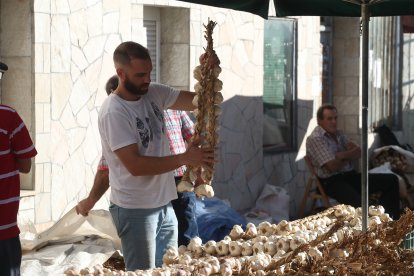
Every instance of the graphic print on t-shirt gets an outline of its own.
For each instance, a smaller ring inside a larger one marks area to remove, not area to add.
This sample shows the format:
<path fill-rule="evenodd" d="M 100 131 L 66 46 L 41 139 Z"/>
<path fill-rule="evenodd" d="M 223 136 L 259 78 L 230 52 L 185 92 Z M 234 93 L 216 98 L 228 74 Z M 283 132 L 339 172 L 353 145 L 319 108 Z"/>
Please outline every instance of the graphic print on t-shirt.
<path fill-rule="evenodd" d="M 163 122 L 164 118 L 163 119 L 163 114 L 160 110 L 157 105 L 152 102 L 151 101 L 151 105 L 153 109 L 155 114 L 160 122 Z M 164 133 L 164 124 L 162 124 L 162 133 Z"/>
<path fill-rule="evenodd" d="M 137 128 L 140 136 L 140 137 L 142 144 L 145 148 L 147 148 L 150 140 L 149 131 L 145 126 L 144 122 L 139 118 L 137 116 L 136 121 Z"/>
<path fill-rule="evenodd" d="M 157 124 L 153 124 L 150 119 L 151 118 L 146 117 L 145 120 L 149 128 L 149 140 L 152 141 L 153 141 L 153 128 L 152 126 Z"/>
<path fill-rule="evenodd" d="M 154 135 L 158 140 L 165 131 L 165 127 L 163 121 L 164 120 L 163 115 L 159 108 L 155 103 L 151 102 L 151 106 L 154 113 L 149 113 L 149 117 L 145 117 L 144 121 L 137 117 L 136 118 L 136 123 L 139 134 L 143 147 L 148 148 L 149 142 L 154 140 Z"/>

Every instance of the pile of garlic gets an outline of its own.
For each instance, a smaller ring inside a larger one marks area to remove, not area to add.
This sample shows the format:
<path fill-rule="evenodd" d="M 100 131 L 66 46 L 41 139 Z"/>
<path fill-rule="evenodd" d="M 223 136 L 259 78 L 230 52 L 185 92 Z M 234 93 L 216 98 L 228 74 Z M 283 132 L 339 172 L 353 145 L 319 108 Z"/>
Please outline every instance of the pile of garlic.
<path fill-rule="evenodd" d="M 213 148 L 217 145 L 219 137 L 218 133 L 219 129 L 219 122 L 218 118 L 221 112 L 220 105 L 223 101 L 223 97 L 221 92 L 223 83 L 218 77 L 221 71 L 217 57 L 213 48 L 213 41 L 212 34 L 216 23 L 210 20 L 206 26 L 206 34 L 207 45 L 205 52 L 200 58 L 200 64 L 194 69 L 194 78 L 198 81 L 195 85 L 194 89 L 196 94 L 193 100 L 193 104 L 196 108 L 194 111 L 197 121 L 194 127 L 195 131 L 194 136 L 201 139 L 201 147 Z M 195 192 L 197 196 L 202 197 L 206 196 L 209 197 L 214 197 L 214 191 L 211 184 L 213 172 L 201 167 L 193 167 L 189 166 L 181 181 L 177 186 L 178 192 Z"/>
<path fill-rule="evenodd" d="M 298 254 L 296 258 L 303 260 L 310 257 L 316 260 L 322 257 L 323 248 L 332 244 L 341 242 L 345 237 L 360 234 L 362 230 L 362 216 L 361 209 L 346 205 L 338 205 L 320 214 L 292 222 L 282 221 L 278 224 L 272 224 L 266 221 L 261 223 L 256 227 L 253 223 L 248 223 L 245 230 L 239 225 L 235 225 L 229 234 L 222 241 L 208 241 L 203 245 L 198 237 L 192 239 L 187 247 L 182 246 L 177 250 L 169 249 L 164 256 L 164 265 L 173 267 L 178 264 L 193 268 L 200 267 L 200 262 L 204 262 L 205 258 L 219 257 L 222 266 L 227 259 L 240 263 L 232 267 L 234 275 L 240 273 L 239 268 L 248 266 L 255 273 L 263 270 L 273 261 L 277 261 L 287 257 L 302 245 L 308 245 L 313 241 L 329 232 L 339 220 L 345 225 L 332 233 L 328 239 L 322 241 L 316 246 L 311 247 L 305 252 Z M 384 211 L 383 206 L 369 206 L 369 227 L 392 220 Z M 341 249 L 332 252 L 332 256 L 346 256 L 347 252 Z M 212 274 L 199 274 L 203 276 Z"/>
<path fill-rule="evenodd" d="M 346 205 L 337 205 L 313 216 L 290 222 L 282 221 L 278 224 L 263 222 L 256 226 L 250 223 L 246 227 L 245 231 L 240 225 L 235 225 L 229 234 L 221 241 L 208 241 L 204 245 L 199 237 L 193 238 L 188 245 L 168 249 L 163 257 L 163 267 L 144 271 L 140 270 L 133 272 L 118 272 L 121 274 L 99 274 L 103 275 L 247 275 L 266 275 L 270 272 L 272 276 L 285 274 L 298 275 L 305 270 L 292 271 L 292 268 L 299 269 L 309 267 L 310 264 L 316 267 L 321 264 L 324 275 L 337 274 L 340 268 L 356 271 L 364 268 L 363 262 L 350 258 L 355 242 L 360 246 L 361 240 L 365 243 L 368 238 L 372 245 L 367 245 L 367 251 L 371 250 L 370 246 L 375 246 L 387 241 L 380 228 L 394 222 L 394 228 L 405 228 L 414 224 L 414 212 L 403 216 L 399 221 L 393 222 L 382 206 L 369 206 L 368 232 L 362 234 L 362 217 L 361 208 L 356 208 Z M 390 234 L 395 240 L 395 233 Z M 339 264 L 343 264 L 337 268 Z"/>
<path fill-rule="evenodd" d="M 388 148 L 383 150 L 378 153 L 374 153 L 372 160 L 372 164 L 375 168 L 376 167 L 380 166 L 387 162 L 389 162 L 393 170 L 396 170 L 402 172 L 406 172 L 408 166 L 407 163 L 407 158 L 402 154 L 391 147 Z"/>
<path fill-rule="evenodd" d="M 408 250 L 402 251 L 399 245 L 403 237 L 411 230 L 414 223 L 414 212 L 408 211 L 397 221 L 393 221 L 384 211 L 383 206 L 370 206 L 368 212 L 368 232 L 362 232 L 362 215 L 361 208 L 356 208 L 346 205 L 337 205 L 318 214 L 291 222 L 282 221 L 276 225 L 265 221 L 256 226 L 249 222 L 244 230 L 240 225 L 234 225 L 228 236 L 220 241 L 207 241 L 204 245 L 199 237 L 192 238 L 188 245 L 168 249 L 163 257 L 163 266 L 158 268 L 125 272 L 121 271 L 106 271 L 100 274 L 90 269 L 91 275 L 154 275 L 160 276 L 175 275 L 294 275 L 319 272 L 324 275 L 350 275 L 354 273 L 361 275 L 368 275 L 380 270 L 389 276 L 397 271 L 409 270 L 413 268 L 414 254 Z M 388 267 L 377 263 L 384 263 L 384 259 L 389 263 Z M 375 257 L 369 254 L 375 251 Z M 67 273 L 66 275 L 80 275 Z M 381 254 L 384 250 L 385 256 Z"/>

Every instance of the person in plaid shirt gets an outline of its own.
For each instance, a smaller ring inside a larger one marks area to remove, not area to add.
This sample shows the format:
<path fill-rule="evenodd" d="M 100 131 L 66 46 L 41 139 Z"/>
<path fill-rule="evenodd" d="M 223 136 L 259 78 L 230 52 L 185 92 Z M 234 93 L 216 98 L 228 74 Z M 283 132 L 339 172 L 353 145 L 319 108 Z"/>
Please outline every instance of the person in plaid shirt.
<path fill-rule="evenodd" d="M 194 192 L 187 192 L 181 193 L 177 192 L 178 198 L 172 201 L 172 204 L 178 220 L 178 245 L 187 245 L 192 237 L 199 236 L 195 213 L 196 198 Z M 166 125 L 168 138 L 170 145 L 171 154 L 177 154 L 185 152 L 186 148 L 186 142 L 188 143 L 194 132 L 194 124 L 185 111 L 167 110 L 164 113 L 164 120 Z M 179 183 L 185 171 L 185 166 L 182 166 L 174 171 L 174 174 L 176 185 Z"/>
<path fill-rule="evenodd" d="M 175 110 L 164 110 L 164 117 L 171 154 L 177 154 L 185 152 L 186 148 L 186 143 L 189 142 L 194 133 L 193 122 L 186 112 Z M 181 193 L 177 192 L 178 198 L 172 201 L 172 204 L 178 220 L 178 245 L 187 245 L 192 237 L 199 236 L 195 213 L 196 198 L 194 192 L 187 192 Z M 76 207 L 77 213 L 86 216 L 96 203 L 109 188 L 109 172 L 107 163 L 103 156 L 102 156 L 99 162 L 96 173 L 93 186 L 87 198 L 80 201 Z M 118 78 L 116 74 L 107 81 L 105 88 L 108 95 L 114 91 L 118 85 Z M 185 171 L 185 165 L 174 171 L 175 183 L 179 183 Z"/>
<path fill-rule="evenodd" d="M 318 124 L 306 140 L 306 154 L 310 159 L 322 184 L 327 195 L 335 199 L 340 203 L 347 204 L 357 207 L 361 207 L 361 174 L 356 172 L 353 166 L 353 162 L 359 159 L 361 155 L 360 147 L 351 141 L 341 131 L 337 130 L 337 109 L 334 105 L 325 104 L 320 107 L 317 112 L 317 118 Z M 399 185 L 398 178 L 393 174 L 369 174 L 369 194 L 380 193 L 379 203 L 384 207 L 386 211 L 394 220 L 400 218 Z"/>

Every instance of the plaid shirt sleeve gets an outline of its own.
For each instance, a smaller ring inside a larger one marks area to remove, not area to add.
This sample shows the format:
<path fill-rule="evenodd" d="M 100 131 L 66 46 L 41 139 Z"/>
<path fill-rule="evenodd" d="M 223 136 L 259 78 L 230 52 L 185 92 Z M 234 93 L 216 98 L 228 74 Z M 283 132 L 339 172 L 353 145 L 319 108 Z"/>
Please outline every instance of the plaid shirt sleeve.
<path fill-rule="evenodd" d="M 186 112 L 182 111 L 180 115 L 181 122 L 182 124 L 182 129 L 181 127 L 182 134 L 184 141 L 189 142 L 194 133 L 194 124 L 193 122 Z"/>
<path fill-rule="evenodd" d="M 307 155 L 311 158 L 312 162 L 316 167 L 321 168 L 323 165 L 332 160 L 335 159 L 335 153 L 329 149 L 328 145 L 326 143 L 322 137 L 308 137 L 306 141 L 306 145 Z"/>

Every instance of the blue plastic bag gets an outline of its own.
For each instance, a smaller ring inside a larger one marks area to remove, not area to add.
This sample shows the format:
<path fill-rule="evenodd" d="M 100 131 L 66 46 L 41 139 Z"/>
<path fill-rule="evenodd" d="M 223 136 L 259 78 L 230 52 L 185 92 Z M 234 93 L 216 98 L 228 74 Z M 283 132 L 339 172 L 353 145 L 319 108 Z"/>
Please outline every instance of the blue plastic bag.
<path fill-rule="evenodd" d="M 244 230 L 246 226 L 246 222 L 245 218 L 236 211 L 230 207 L 223 201 L 215 196 L 211 198 L 199 199 L 197 197 L 196 204 L 196 215 L 199 233 L 200 237 L 204 243 L 210 240 L 220 241 L 227 235 L 229 234 L 232 229 L 234 225 L 241 225 Z"/>

